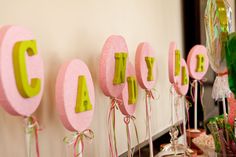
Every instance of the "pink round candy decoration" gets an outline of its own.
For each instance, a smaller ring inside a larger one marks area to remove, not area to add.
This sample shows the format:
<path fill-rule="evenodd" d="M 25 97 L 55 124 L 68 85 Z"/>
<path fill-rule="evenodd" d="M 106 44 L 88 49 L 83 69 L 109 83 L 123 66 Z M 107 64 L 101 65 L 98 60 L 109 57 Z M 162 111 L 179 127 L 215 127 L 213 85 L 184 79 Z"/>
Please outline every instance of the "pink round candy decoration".
<path fill-rule="evenodd" d="M 200 80 L 204 77 L 207 72 L 209 65 L 209 60 L 207 54 L 207 49 L 202 45 L 197 45 L 195 46 L 191 49 L 189 54 L 187 58 L 187 63 L 189 71 L 190 77 L 194 78 L 192 79 Z M 197 56 L 200 55 L 204 57 L 203 71 L 199 72 L 196 71 L 198 62 Z"/>
<path fill-rule="evenodd" d="M 145 57 L 153 57 L 155 59 L 154 53 L 154 51 L 153 49 L 148 43 L 144 42 L 145 43 L 140 43 L 137 48 L 136 52 L 135 61 L 135 69 L 137 77 L 138 82 L 141 87 L 141 88 L 149 90 L 151 90 L 154 86 L 157 78 L 156 77 L 156 73 L 157 69 L 156 64 L 156 60 L 155 60 L 154 61 L 153 68 L 152 73 L 153 71 L 153 77 L 154 77 L 152 81 L 148 81 L 147 79 L 148 73 L 148 68 L 145 59 Z"/>
<path fill-rule="evenodd" d="M 120 94 L 119 99 L 121 99 L 123 103 L 119 103 L 119 105 L 120 111 L 121 111 L 123 115 L 128 115 L 132 116 L 134 113 L 136 109 L 136 104 L 129 104 L 128 101 L 129 97 L 128 90 L 128 84 L 126 80 L 125 86 L 123 90 L 121 96 Z M 127 77 L 132 76 L 136 77 L 135 72 L 134 66 L 129 62 L 127 66 Z"/>
<path fill-rule="evenodd" d="M 56 82 L 56 87 L 55 91 L 56 95 L 55 94 L 56 105 L 59 112 L 60 117 L 64 125 L 68 130 L 81 132 L 88 128 L 92 120 L 95 105 L 95 100 L 94 87 L 91 75 L 89 70 L 86 64 L 78 59 L 74 59 L 74 60 L 66 62 L 66 63 L 62 65 L 59 71 Z M 86 83 L 89 95 L 90 101 L 92 105 L 92 109 L 82 112 L 76 113 L 75 110 L 78 88 L 78 80 L 79 76 L 85 76 L 86 80 Z"/>
<path fill-rule="evenodd" d="M 171 84 L 175 84 L 179 76 L 175 76 L 175 58 L 176 44 L 175 42 L 171 42 L 169 46 L 168 66 L 169 78 L 169 80 Z"/>
<path fill-rule="evenodd" d="M 25 98 L 21 96 L 17 88 L 14 71 L 13 62 L 13 49 L 16 42 L 27 40 L 34 40 L 35 38 L 31 32 L 23 28 L 15 26 L 2 26 L 0 30 L 0 102 L 6 111 L 13 115 L 30 116 L 36 110 L 40 103 L 42 97 L 44 86 L 44 74 L 43 61 L 40 55 L 40 50 L 36 55 L 30 56 L 26 55 L 26 65 L 27 69 L 28 79 L 31 80 L 31 78 L 39 78 L 41 81 L 41 89 L 38 95 L 29 98 Z"/>
<path fill-rule="evenodd" d="M 177 82 L 174 87 L 175 87 L 177 93 L 182 96 L 186 95 L 188 91 L 189 87 L 189 74 L 187 65 L 184 59 L 182 57 L 181 59 L 181 70 L 180 75 L 181 77 L 179 77 L 177 78 Z M 188 79 L 188 83 L 184 85 L 182 84 L 182 71 L 183 73 L 182 68 L 183 67 L 185 67 L 186 71 L 187 79 Z"/>
<path fill-rule="evenodd" d="M 102 50 L 102 54 L 100 59 L 99 72 L 99 81 L 101 88 L 103 92 L 106 96 L 113 97 L 117 98 L 121 93 L 125 85 L 125 83 L 122 83 L 118 85 L 114 85 L 113 82 L 114 75 L 115 69 L 115 53 L 121 52 L 125 52 L 128 53 L 128 50 L 125 39 L 121 36 L 111 35 L 106 41 L 104 45 Z M 127 59 L 128 61 L 128 56 Z"/>

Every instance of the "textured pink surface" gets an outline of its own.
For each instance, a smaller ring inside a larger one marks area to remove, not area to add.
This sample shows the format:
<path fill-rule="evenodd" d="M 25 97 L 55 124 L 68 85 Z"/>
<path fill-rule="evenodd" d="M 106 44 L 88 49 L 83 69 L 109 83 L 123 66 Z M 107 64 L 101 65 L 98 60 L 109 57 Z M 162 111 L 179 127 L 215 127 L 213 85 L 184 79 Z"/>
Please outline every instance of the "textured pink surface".
<path fill-rule="evenodd" d="M 175 84 L 177 81 L 178 77 L 176 76 L 175 75 L 175 58 L 176 44 L 175 42 L 171 42 L 169 46 L 168 66 L 169 76 L 169 80 L 171 84 Z"/>
<path fill-rule="evenodd" d="M 147 43 L 143 42 L 145 43 L 140 43 L 137 48 L 136 52 L 135 61 L 135 68 L 137 79 L 139 84 L 143 89 L 147 89 L 149 90 L 153 88 L 157 79 L 156 74 L 157 69 L 156 64 L 157 61 L 155 55 L 154 56 L 154 51 L 152 47 Z M 145 57 L 154 57 L 155 59 L 155 61 L 153 67 L 153 74 L 154 80 L 152 81 L 148 81 L 147 79 L 148 73 L 148 69 L 145 61 Z"/>
<path fill-rule="evenodd" d="M 59 112 L 60 117 L 64 125 L 68 130 L 73 131 L 83 131 L 88 128 L 92 120 L 95 104 L 95 100 L 94 87 L 91 75 L 89 70 L 86 64 L 85 64 L 81 61 L 77 59 L 74 59 L 74 60 L 66 62 L 66 63 L 62 65 L 59 71 L 56 82 L 56 87 L 55 91 L 56 95 L 55 94 L 56 105 Z M 78 113 L 75 112 L 76 101 L 78 85 L 78 77 L 82 75 L 86 77 L 87 86 L 89 94 L 90 101 L 93 107 L 92 110 L 87 111 Z"/>
<path fill-rule="evenodd" d="M 234 118 L 236 118 L 236 101 L 233 96 L 231 96 L 227 98 L 229 105 L 229 116 L 228 114 L 229 120 L 229 122 L 233 127 L 234 123 Z"/>
<path fill-rule="evenodd" d="M 128 85 L 126 80 L 125 86 L 123 90 L 121 95 L 118 97 L 124 102 L 120 104 L 119 103 L 119 107 L 122 113 L 122 114 L 127 115 L 131 115 L 131 117 L 134 113 L 136 108 L 136 104 L 128 104 Z M 136 76 L 135 74 L 135 70 L 133 65 L 131 65 L 133 64 L 129 62 L 127 65 L 127 77 L 132 76 Z"/>
<path fill-rule="evenodd" d="M 125 83 L 123 83 L 119 85 L 113 85 L 113 81 L 115 68 L 115 59 L 114 57 L 115 53 L 120 52 L 127 52 L 128 54 L 128 49 L 124 38 L 121 36 L 111 35 L 106 41 L 104 45 L 102 50 L 102 54 L 100 59 L 99 74 L 99 82 L 102 90 L 106 96 L 113 97 L 117 98 L 121 93 L 125 85 Z M 127 60 L 128 62 L 128 57 Z"/>
<path fill-rule="evenodd" d="M 190 51 L 187 59 L 187 63 L 189 71 L 190 77 L 194 78 L 192 79 L 200 80 L 204 77 L 207 72 L 209 65 L 209 60 L 207 54 L 207 50 L 204 46 L 200 45 L 197 45 L 193 47 Z M 202 72 L 196 72 L 197 64 L 197 55 L 199 55 L 200 54 L 204 56 L 205 63 L 204 61 L 204 71 Z"/>
<path fill-rule="evenodd" d="M 182 72 L 182 67 L 185 66 L 188 79 L 189 79 L 189 74 L 187 65 L 184 59 L 182 57 L 181 60 L 181 70 L 180 75 L 181 77 L 178 77 L 177 79 L 177 83 L 175 85 L 176 92 L 180 95 L 183 96 L 187 94 L 189 87 L 189 83 L 185 85 L 182 85 Z"/>
<path fill-rule="evenodd" d="M 44 76 L 43 61 L 40 55 L 40 51 L 38 48 L 38 54 L 30 57 L 26 54 L 26 63 L 29 81 L 33 78 L 41 78 L 41 90 L 38 95 L 31 98 L 26 98 L 22 97 L 18 91 L 16 84 L 13 66 L 13 48 L 16 42 L 20 41 L 29 40 L 35 40 L 33 34 L 26 29 L 15 26 L 3 26 L 0 30 L 0 102 L 6 111 L 13 115 L 29 116 L 36 110 L 40 103 L 42 97 L 44 86 Z"/>

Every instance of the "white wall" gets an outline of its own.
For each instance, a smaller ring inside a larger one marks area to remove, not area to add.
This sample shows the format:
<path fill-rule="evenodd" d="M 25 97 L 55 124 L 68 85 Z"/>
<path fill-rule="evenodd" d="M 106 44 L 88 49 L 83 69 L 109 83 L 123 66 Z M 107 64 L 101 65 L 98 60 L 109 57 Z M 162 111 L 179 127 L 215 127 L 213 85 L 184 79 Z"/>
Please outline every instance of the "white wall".
<path fill-rule="evenodd" d="M 107 37 L 113 34 L 121 35 L 126 39 L 130 54 L 130 59 L 134 64 L 134 59 L 136 47 L 140 42 L 145 41 L 149 42 L 155 48 L 158 65 L 158 79 L 156 87 L 160 95 L 160 99 L 152 104 L 152 119 L 153 133 L 155 134 L 170 126 L 170 111 L 168 69 L 167 63 L 168 57 L 168 47 L 170 41 L 175 41 L 181 51 L 183 49 L 181 2 L 180 0 L 111 0 L 102 0 L 98 1 L 94 0 L 37 0 L 25 0 L 21 1 L 13 0 L 0 0 L 0 24 L 14 24 L 23 26 L 33 31 L 38 43 L 38 47 L 41 51 L 45 64 L 45 69 L 46 83 L 44 95 L 40 106 L 35 114 L 38 118 L 43 128 L 39 135 L 41 156 L 44 157 L 65 157 L 68 150 L 62 140 L 64 136 L 70 134 L 63 126 L 56 111 L 54 101 L 54 85 L 59 66 L 66 61 L 70 59 L 77 58 L 82 59 L 88 66 L 91 71 L 95 85 L 96 99 L 96 105 L 94 119 L 91 125 L 91 129 L 95 131 L 95 138 L 91 144 L 86 142 L 85 155 L 93 157 L 105 157 L 109 155 L 106 126 L 106 117 L 109 103 L 109 99 L 104 96 L 98 85 L 98 64 L 103 44 Z M 23 121 L 21 117 L 12 117 L 1 108 L 0 111 L 0 155 L 6 157 L 25 157 L 25 151 Z M 139 90 L 140 94 L 136 115 L 138 128 L 141 142 L 145 140 L 146 131 L 145 128 L 145 115 L 144 94 L 144 90 Z M 123 123 L 122 115 L 118 114 L 117 121 L 118 152 L 123 154 L 127 149 L 125 127 Z M 135 139 L 133 134 L 132 138 L 135 143 Z"/>

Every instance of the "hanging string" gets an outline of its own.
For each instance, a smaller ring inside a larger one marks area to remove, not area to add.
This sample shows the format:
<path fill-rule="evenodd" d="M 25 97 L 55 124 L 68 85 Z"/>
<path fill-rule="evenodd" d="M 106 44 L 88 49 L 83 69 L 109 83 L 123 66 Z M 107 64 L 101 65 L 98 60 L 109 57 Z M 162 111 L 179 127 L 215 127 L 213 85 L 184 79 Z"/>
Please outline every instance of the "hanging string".
<path fill-rule="evenodd" d="M 78 133 L 80 132 L 75 132 L 71 135 L 67 136 L 63 139 L 63 142 L 70 145 L 73 144 L 73 153 L 74 151 L 73 155 L 74 157 L 78 157 L 81 153 L 82 155 L 84 151 L 84 138 L 90 141 L 94 138 L 94 134 L 92 130 L 88 129 L 84 130 L 85 131 Z M 77 149 L 79 141 L 81 142 L 81 149 L 77 154 Z"/>
<path fill-rule="evenodd" d="M 146 135 L 147 137 L 147 133 L 149 129 L 148 121 L 150 121 L 152 109 L 151 110 L 151 106 L 150 104 L 148 108 L 148 106 L 149 102 L 148 104 L 148 99 L 150 102 L 151 97 L 153 100 L 154 98 L 153 94 L 151 90 L 146 90 L 145 104 L 146 110 Z M 149 113 L 148 111 L 149 109 Z"/>
<path fill-rule="evenodd" d="M 39 145 L 38 138 L 38 132 L 42 130 L 39 125 L 38 120 L 37 121 L 36 117 L 32 116 L 28 117 L 25 118 L 26 122 L 26 129 L 25 127 L 26 134 L 30 135 L 30 139 L 34 133 L 35 137 L 35 141 L 36 151 L 37 157 L 40 157 Z M 27 151 L 29 151 L 28 154 L 28 155 L 32 156 L 31 155 L 30 151 L 32 151 L 28 149 Z M 29 147 L 31 143 L 28 143 Z M 28 140 L 31 141 L 31 139 Z"/>
<path fill-rule="evenodd" d="M 150 104 L 148 108 L 148 106 L 149 102 L 148 104 L 148 99 L 150 102 L 150 99 L 153 99 L 154 101 L 154 96 L 152 91 L 150 90 L 146 90 L 146 100 L 145 98 L 146 102 L 146 120 L 150 120 L 152 111 L 152 108 Z M 149 113 L 148 111 L 149 108 Z M 150 112 L 150 116 L 149 114 Z"/>
<path fill-rule="evenodd" d="M 150 156 L 152 157 L 153 155 L 153 146 L 152 141 L 151 126 L 151 116 L 152 110 L 150 102 L 151 99 L 155 100 L 153 99 L 155 99 L 153 94 L 151 90 L 146 90 L 146 96 L 145 100 L 146 108 L 146 131 L 150 132 L 149 133 L 149 140 Z"/>
<path fill-rule="evenodd" d="M 153 94 L 152 90 L 146 90 L 146 98 L 152 98 L 154 100 L 155 99 Z"/>
<path fill-rule="evenodd" d="M 115 130 L 116 122 L 116 110 L 118 110 L 118 104 L 121 103 L 122 103 L 122 101 L 116 98 L 111 98 L 111 103 L 110 108 L 108 114 L 108 122 L 107 120 L 108 130 L 109 144 L 110 152 L 112 156 L 113 157 L 118 157 L 117 145 L 116 134 L 116 128 Z M 113 133 L 113 138 L 112 136 Z M 114 144 L 114 149 L 113 147 Z"/>
<path fill-rule="evenodd" d="M 178 108 L 176 107 L 179 107 L 181 103 L 182 96 L 178 95 L 177 94 L 177 98 L 174 106 L 175 108 L 176 119 L 177 121 L 178 122 L 180 118 L 179 119 Z M 181 129 L 181 133 L 182 135 L 182 131 Z"/>
<path fill-rule="evenodd" d="M 131 139 L 130 135 L 131 137 L 130 132 L 129 125 L 130 119 L 129 119 L 126 117 L 124 117 L 124 121 L 126 125 L 127 140 L 128 148 L 128 157 L 132 157 L 132 153 L 131 146 L 132 148 L 131 143 Z"/>
<path fill-rule="evenodd" d="M 176 100 L 176 97 L 174 103 L 176 118 L 178 122 L 179 118 L 177 110 L 176 105 L 179 106 L 180 104 L 181 99 L 183 98 L 185 100 L 184 103 L 185 101 L 184 105 L 185 109 L 185 114 L 187 118 L 188 124 L 188 128 L 190 128 L 190 122 L 189 109 L 192 105 L 190 101 L 187 99 L 191 98 L 187 96 L 182 96 L 178 95 L 176 96 L 177 98 Z M 171 97 L 174 96 L 174 90 L 173 92 L 174 88 L 174 87 L 175 86 L 171 85 L 170 90 Z M 172 122 L 172 126 L 173 124 L 175 122 Z M 180 130 L 181 132 L 182 135 L 182 130 Z M 173 119 L 172 116 L 171 119 Z M 170 103 L 173 104 L 172 102 Z M 173 116 L 172 113 L 171 115 Z M 172 99 L 170 100 L 172 101 Z"/>
<path fill-rule="evenodd" d="M 190 88 L 190 92 L 192 99 L 193 102 L 195 102 L 195 95 L 196 95 L 194 91 L 195 91 L 195 83 L 197 82 L 199 83 L 200 95 L 200 101 L 203 111 L 203 115 L 205 119 L 206 114 L 205 111 L 205 107 L 203 102 L 204 92 L 204 87 L 203 83 L 206 82 L 206 79 L 201 79 L 203 80 L 194 80 L 191 84 Z"/>
<path fill-rule="evenodd" d="M 172 83 L 169 90 L 170 90 L 170 94 L 169 97 L 171 101 L 171 120 L 170 120 L 172 127 L 174 124 L 174 120 L 173 109 L 174 105 L 173 104 L 175 100 L 174 101 L 175 97 L 174 93 L 175 95 L 174 90 L 174 86 Z"/>
<path fill-rule="evenodd" d="M 190 119 L 189 108 L 192 107 L 192 103 L 188 100 L 189 98 L 189 96 L 185 96 L 185 107 L 186 113 L 188 124 L 188 129 L 190 129 Z"/>
<path fill-rule="evenodd" d="M 126 125 L 127 134 L 128 140 L 127 138 L 128 142 L 128 147 L 131 151 L 131 156 L 133 157 L 135 152 L 135 145 L 132 151 L 131 148 L 131 139 L 129 126 L 130 120 L 132 120 L 135 131 L 136 139 L 138 144 L 139 156 L 140 157 L 141 157 L 140 146 L 140 144 L 138 134 L 137 128 L 135 123 L 135 119 L 137 119 L 133 116 L 129 116 L 129 115 L 125 117 L 124 116 L 124 121 Z"/>

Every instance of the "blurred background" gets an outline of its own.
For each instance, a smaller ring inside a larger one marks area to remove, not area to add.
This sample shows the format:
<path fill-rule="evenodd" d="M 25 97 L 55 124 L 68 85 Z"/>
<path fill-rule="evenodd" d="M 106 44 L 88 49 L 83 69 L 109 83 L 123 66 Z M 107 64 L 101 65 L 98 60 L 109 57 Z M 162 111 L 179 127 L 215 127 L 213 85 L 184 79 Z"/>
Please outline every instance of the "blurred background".
<path fill-rule="evenodd" d="M 194 45 L 199 44 L 206 45 L 206 39 L 204 21 L 205 13 L 205 9 L 207 1 L 208 0 L 183 0 L 183 6 L 184 28 L 184 50 L 185 48 L 184 54 L 186 58 L 190 50 Z M 221 101 L 217 102 L 213 100 L 211 95 L 212 91 L 212 87 L 215 79 L 216 73 L 211 69 L 210 65 L 206 77 L 205 75 L 206 81 L 205 83 L 204 81 L 204 87 L 205 91 L 203 101 L 205 113 L 205 120 L 216 115 L 222 114 L 222 103 Z M 198 114 L 198 120 L 199 118 L 198 125 L 199 127 L 203 127 L 203 109 L 201 105 L 199 103 Z M 229 4 L 231 5 L 233 17 L 233 27 L 232 29 L 234 32 L 235 28 L 235 1 L 233 0 L 228 0 Z M 190 108 L 190 120 L 191 122 L 190 124 L 193 128 L 193 108 L 194 107 Z"/>

